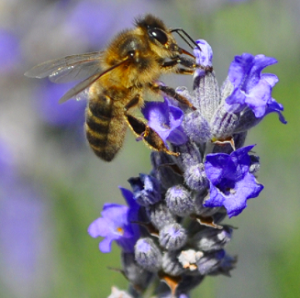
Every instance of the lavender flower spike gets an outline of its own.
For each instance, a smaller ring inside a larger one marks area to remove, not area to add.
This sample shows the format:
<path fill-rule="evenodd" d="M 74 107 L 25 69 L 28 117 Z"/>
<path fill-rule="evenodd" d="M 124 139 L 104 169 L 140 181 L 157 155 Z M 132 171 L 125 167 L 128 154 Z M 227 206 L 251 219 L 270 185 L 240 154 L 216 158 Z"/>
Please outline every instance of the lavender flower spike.
<path fill-rule="evenodd" d="M 181 155 L 176 157 L 163 151 L 151 153 L 152 168 L 149 174 L 142 174 L 128 180 L 133 192 L 122 188 L 122 193 L 130 207 L 106 203 L 101 218 L 92 223 L 89 230 L 91 235 L 106 237 L 100 245 L 100 250 L 109 252 L 111 241 L 115 240 L 122 248 L 123 273 L 130 283 L 129 298 L 145 298 L 145 291 L 151 289 L 151 282 L 155 285 L 153 293 L 146 294 L 158 298 L 188 298 L 192 290 L 201 283 L 206 276 L 230 275 L 236 264 L 238 258 L 227 253 L 227 244 L 231 241 L 233 230 L 230 225 L 222 225 L 223 218 L 239 215 L 246 207 L 249 199 L 258 197 L 264 186 L 255 180 L 260 166 L 260 157 L 251 153 L 254 145 L 244 146 L 248 130 L 259 123 L 268 113 L 277 112 L 281 121 L 286 122 L 282 114 L 283 107 L 274 100 L 271 95 L 272 89 L 278 80 L 274 74 L 261 74 L 262 69 L 276 62 L 274 58 L 244 53 L 240 56 L 236 56 L 230 67 L 228 77 L 220 88 L 214 72 L 199 68 L 194 72 L 193 86 L 194 90 L 190 92 L 184 87 L 178 87 L 175 91 L 189 100 L 197 110 L 191 109 L 173 99 L 165 97 L 163 102 L 146 102 L 142 111 L 150 127 L 158 133 L 168 147 Z M 194 53 L 197 63 L 206 66 L 212 66 L 213 51 L 205 40 L 196 41 L 202 49 L 195 48 Z M 127 292 L 117 292 L 110 297 L 127 297 Z"/>

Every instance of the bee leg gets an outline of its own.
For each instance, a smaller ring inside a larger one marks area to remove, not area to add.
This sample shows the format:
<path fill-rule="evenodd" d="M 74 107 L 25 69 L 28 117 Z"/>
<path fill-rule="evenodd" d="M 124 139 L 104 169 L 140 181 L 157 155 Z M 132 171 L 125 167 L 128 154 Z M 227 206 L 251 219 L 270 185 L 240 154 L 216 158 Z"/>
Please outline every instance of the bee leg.
<path fill-rule="evenodd" d="M 149 86 L 154 92 L 159 93 L 157 92 L 162 92 L 168 96 L 169 96 L 181 103 L 186 105 L 192 109 L 195 110 L 197 109 L 183 96 L 177 93 L 176 92 L 174 88 L 158 84 L 154 83 L 155 84 L 149 84 Z"/>
<path fill-rule="evenodd" d="M 140 95 L 138 94 L 132 98 L 125 106 L 124 108 L 125 112 L 125 114 L 128 114 L 128 110 L 135 107 L 141 106 L 141 104 L 139 103 L 143 102 L 143 101 Z"/>
<path fill-rule="evenodd" d="M 165 69 L 166 69 L 170 72 L 174 72 L 180 74 L 193 74 L 196 68 L 198 68 L 203 69 L 206 73 L 214 71 L 212 66 L 205 66 L 198 64 L 196 64 L 194 59 L 186 58 L 188 57 L 179 56 L 178 58 L 170 61 L 166 61 L 160 66 Z M 178 64 L 182 65 L 183 66 L 187 68 L 178 68 Z"/>
<path fill-rule="evenodd" d="M 195 69 L 194 71 L 194 69 L 183 68 L 179 68 L 175 71 L 177 74 L 190 75 L 194 74 Z"/>
<path fill-rule="evenodd" d="M 214 71 L 212 66 L 205 66 L 198 64 L 195 63 L 195 60 L 191 59 L 181 56 L 178 59 L 178 64 L 179 64 L 190 69 L 196 70 L 194 69 L 198 68 L 203 69 L 206 73 Z"/>
<path fill-rule="evenodd" d="M 163 151 L 170 155 L 177 156 L 179 156 L 179 153 L 170 151 L 166 146 L 164 142 L 158 134 L 157 132 L 156 132 L 150 127 L 141 120 L 133 116 L 127 112 L 126 108 L 131 107 L 135 105 L 134 103 L 135 99 L 132 99 L 133 103 L 131 105 L 130 103 L 126 105 L 125 110 L 125 114 L 124 112 L 125 119 L 128 125 L 133 132 L 138 138 L 142 138 L 146 145 L 152 149 L 158 151 Z"/>
<path fill-rule="evenodd" d="M 175 60 L 168 61 L 164 62 L 161 66 L 165 69 L 164 70 L 175 73 L 180 74 L 192 75 L 194 73 L 195 69 L 196 68 L 178 68 L 178 66 L 180 59 L 178 61 L 177 59 Z"/>

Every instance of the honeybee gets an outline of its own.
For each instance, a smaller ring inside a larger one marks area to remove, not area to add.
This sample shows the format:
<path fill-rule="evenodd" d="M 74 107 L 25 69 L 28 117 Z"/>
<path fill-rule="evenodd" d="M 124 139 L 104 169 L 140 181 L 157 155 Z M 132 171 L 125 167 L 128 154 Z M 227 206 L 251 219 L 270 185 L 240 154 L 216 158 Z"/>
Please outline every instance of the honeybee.
<path fill-rule="evenodd" d="M 29 77 L 40 78 L 49 77 L 50 81 L 57 83 L 85 79 L 71 89 L 59 101 L 64 102 L 88 88 L 88 104 L 86 110 L 86 116 L 85 129 L 88 142 L 96 155 L 105 161 L 111 161 L 123 145 L 126 130 L 128 125 L 137 137 L 142 138 L 151 149 L 162 151 L 176 156 L 179 154 L 169 150 L 157 133 L 142 120 L 130 114 L 134 109 L 142 107 L 144 103 L 143 96 L 145 92 L 164 93 L 194 109 L 191 103 L 185 98 L 176 93 L 174 89 L 157 83 L 158 78 L 163 74 L 169 73 L 186 74 L 193 74 L 196 67 L 200 67 L 210 71 L 210 69 L 195 64 L 194 56 L 183 49 L 179 47 L 172 33 L 177 32 L 191 47 L 190 42 L 198 46 L 183 29 L 168 29 L 161 20 L 149 14 L 136 20 L 134 29 L 122 31 L 114 38 L 106 50 L 102 51 L 69 56 L 59 59 L 48 61 L 38 65 L 24 74 Z M 185 57 L 189 55 L 194 58 Z"/>

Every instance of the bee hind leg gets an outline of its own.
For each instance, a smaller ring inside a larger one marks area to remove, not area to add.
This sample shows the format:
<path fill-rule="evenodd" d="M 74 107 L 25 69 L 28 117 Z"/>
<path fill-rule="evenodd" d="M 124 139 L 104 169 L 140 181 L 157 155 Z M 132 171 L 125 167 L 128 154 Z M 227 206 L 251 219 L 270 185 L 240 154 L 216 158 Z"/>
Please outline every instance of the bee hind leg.
<path fill-rule="evenodd" d="M 126 109 L 128 105 L 130 107 L 135 106 L 135 104 L 131 105 L 129 104 L 125 107 L 125 111 L 124 116 L 126 121 L 128 125 L 132 131 L 138 138 L 138 139 L 142 139 L 148 147 L 149 147 L 153 150 L 159 151 L 163 151 L 170 155 L 177 156 L 179 156 L 179 153 L 170 151 L 165 144 L 157 132 L 156 132 L 142 120 L 128 113 Z"/>

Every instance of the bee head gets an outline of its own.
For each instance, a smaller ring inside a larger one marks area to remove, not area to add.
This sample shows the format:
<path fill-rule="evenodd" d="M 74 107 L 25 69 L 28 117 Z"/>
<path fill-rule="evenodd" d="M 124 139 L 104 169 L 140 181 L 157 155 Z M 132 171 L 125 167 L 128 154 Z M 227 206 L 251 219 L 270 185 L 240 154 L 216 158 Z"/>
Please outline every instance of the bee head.
<path fill-rule="evenodd" d="M 148 39 L 152 45 L 152 49 L 160 56 L 164 58 L 167 57 L 177 57 L 180 53 L 180 51 L 176 41 L 173 36 L 169 31 L 161 20 L 149 14 L 142 18 L 136 20 L 136 26 L 141 29 Z"/>

